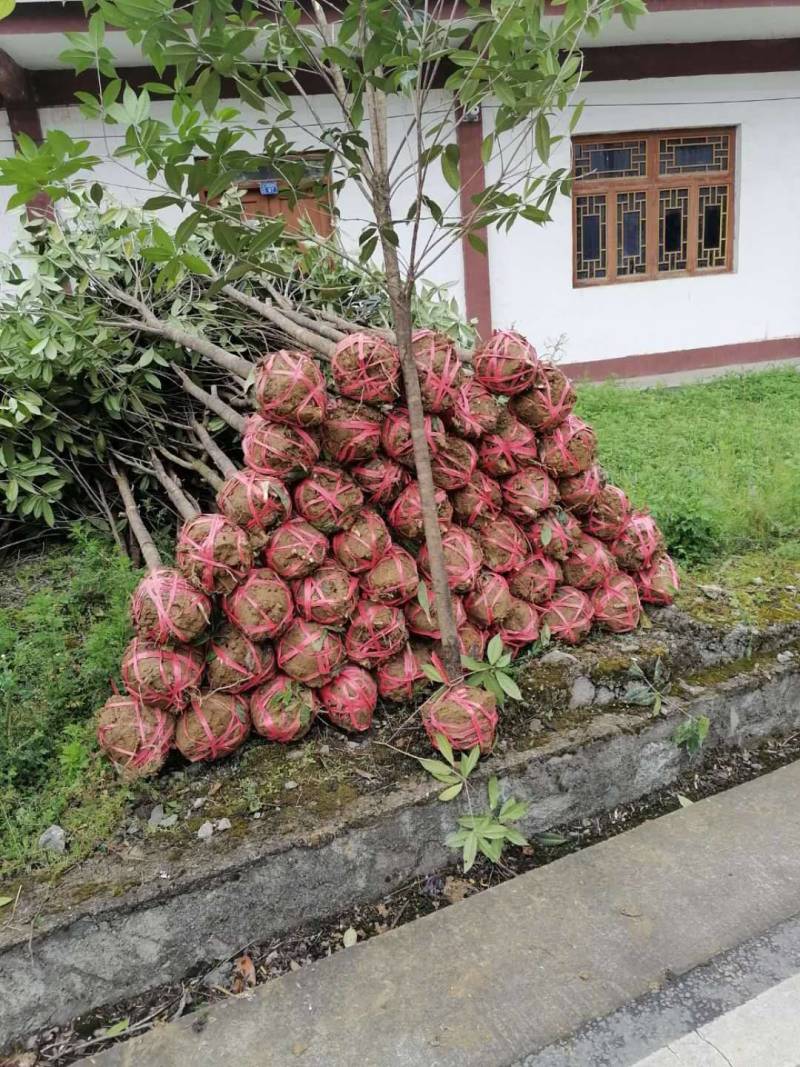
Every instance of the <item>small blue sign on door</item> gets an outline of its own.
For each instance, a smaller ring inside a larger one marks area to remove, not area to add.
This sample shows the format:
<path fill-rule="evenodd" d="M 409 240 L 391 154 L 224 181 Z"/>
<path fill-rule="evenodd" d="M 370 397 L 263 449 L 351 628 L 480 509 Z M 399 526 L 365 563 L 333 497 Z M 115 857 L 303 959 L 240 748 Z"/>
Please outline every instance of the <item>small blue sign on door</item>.
<path fill-rule="evenodd" d="M 259 190 L 261 195 L 266 196 L 273 196 L 278 194 L 278 182 L 275 180 L 261 180 L 259 184 Z"/>

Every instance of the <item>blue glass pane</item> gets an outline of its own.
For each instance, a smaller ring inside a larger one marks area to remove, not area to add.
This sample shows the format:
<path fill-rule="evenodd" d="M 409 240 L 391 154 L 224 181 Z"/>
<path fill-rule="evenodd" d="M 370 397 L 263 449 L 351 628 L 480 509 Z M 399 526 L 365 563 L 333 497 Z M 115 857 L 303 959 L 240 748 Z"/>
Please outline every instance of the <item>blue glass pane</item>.
<path fill-rule="evenodd" d="M 703 236 L 703 246 L 707 249 L 719 249 L 721 241 L 721 209 L 719 205 L 709 205 L 705 207 L 704 215 Z"/>
<path fill-rule="evenodd" d="M 582 232 L 581 253 L 584 261 L 599 259 L 600 251 L 600 218 L 598 214 L 592 214 L 590 215 L 585 215 L 582 221 Z"/>
<path fill-rule="evenodd" d="M 632 166 L 632 156 L 631 149 L 625 148 L 614 148 L 610 149 L 601 149 L 590 151 L 590 166 L 592 171 L 603 173 L 611 173 L 630 170 Z"/>
<path fill-rule="evenodd" d="M 675 151 L 675 163 L 681 167 L 702 167 L 711 165 L 713 162 L 713 144 L 698 144 L 696 145 L 690 145 L 676 146 Z"/>
<path fill-rule="evenodd" d="M 664 252 L 669 253 L 680 252 L 682 241 L 682 212 L 680 208 L 666 210 L 664 216 Z"/>
<path fill-rule="evenodd" d="M 637 211 L 623 212 L 623 255 L 626 257 L 637 257 L 640 253 L 640 213 Z"/>

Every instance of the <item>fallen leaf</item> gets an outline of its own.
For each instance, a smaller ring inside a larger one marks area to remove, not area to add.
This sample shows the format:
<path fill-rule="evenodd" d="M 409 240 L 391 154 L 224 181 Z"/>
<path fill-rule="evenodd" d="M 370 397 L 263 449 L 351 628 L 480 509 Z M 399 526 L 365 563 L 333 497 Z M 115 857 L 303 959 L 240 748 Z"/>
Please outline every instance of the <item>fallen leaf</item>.
<path fill-rule="evenodd" d="M 682 807 L 687 807 L 692 806 L 694 802 L 689 798 L 681 794 L 676 794 L 676 798 Z"/>
<path fill-rule="evenodd" d="M 0 897 L 0 909 L 12 903 L 14 898 L 8 897 L 2 896 L 4 897 Z"/>
<path fill-rule="evenodd" d="M 455 903 L 464 899 L 473 892 L 473 886 L 468 881 L 455 877 L 450 876 L 445 878 L 444 885 L 442 889 L 442 896 L 451 903 Z"/>
<path fill-rule="evenodd" d="M 243 955 L 236 959 L 233 966 L 233 973 L 232 992 L 236 994 L 242 993 L 246 989 L 254 987 L 257 980 L 255 967 L 251 958 L 247 955 Z"/>
<path fill-rule="evenodd" d="M 128 1030 L 130 1023 L 130 1019 L 126 1017 L 113 1024 L 104 1030 L 101 1036 L 105 1039 L 116 1037 L 121 1035 Z"/>
<path fill-rule="evenodd" d="M 343 943 L 345 948 L 353 947 L 357 943 L 358 935 L 356 931 L 353 927 L 349 927 L 344 933 L 343 938 Z"/>
<path fill-rule="evenodd" d="M 298 1056 L 302 1055 L 307 1049 L 308 1045 L 301 1042 L 297 1042 L 293 1044 L 291 1051 L 293 1055 Z"/>
<path fill-rule="evenodd" d="M 222 781 L 217 781 L 211 785 L 208 791 L 208 796 L 213 796 L 221 789 L 223 784 Z"/>

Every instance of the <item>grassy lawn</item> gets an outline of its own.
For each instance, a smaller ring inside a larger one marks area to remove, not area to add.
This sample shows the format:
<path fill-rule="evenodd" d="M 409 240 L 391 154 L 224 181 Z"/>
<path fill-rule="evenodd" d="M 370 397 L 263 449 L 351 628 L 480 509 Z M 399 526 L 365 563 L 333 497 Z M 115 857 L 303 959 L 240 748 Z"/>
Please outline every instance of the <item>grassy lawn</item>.
<path fill-rule="evenodd" d="M 61 863 L 70 863 L 95 849 L 121 817 L 130 797 L 156 796 L 157 786 L 121 787 L 95 749 L 91 713 L 104 702 L 129 635 L 127 601 L 138 577 L 109 544 L 79 535 L 74 544 L 0 570 L 0 881 L 29 865 L 43 863 L 35 845 L 39 834 L 53 821 L 67 829 L 71 851 Z M 744 610 L 757 616 L 752 576 L 782 585 L 794 580 L 800 564 L 800 376 L 795 371 L 772 371 L 673 390 L 643 391 L 606 386 L 580 389 L 579 411 L 598 431 L 600 458 L 610 477 L 628 491 L 637 505 L 648 506 L 664 528 L 671 551 L 702 580 L 742 586 Z"/>

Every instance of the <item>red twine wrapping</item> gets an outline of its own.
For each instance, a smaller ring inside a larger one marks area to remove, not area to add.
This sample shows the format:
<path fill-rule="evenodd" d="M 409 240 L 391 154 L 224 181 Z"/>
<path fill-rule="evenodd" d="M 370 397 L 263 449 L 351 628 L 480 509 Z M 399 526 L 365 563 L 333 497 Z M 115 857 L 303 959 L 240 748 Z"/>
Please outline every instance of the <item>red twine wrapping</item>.
<path fill-rule="evenodd" d="M 410 645 L 406 644 L 400 653 L 383 663 L 377 668 L 376 677 L 379 695 L 386 701 L 402 701 L 411 699 L 427 685 L 427 680 Z"/>
<path fill-rule="evenodd" d="M 501 574 L 518 570 L 523 564 L 529 554 L 529 545 L 524 533 L 512 519 L 502 514 L 492 521 L 481 525 L 478 533 L 486 567 Z"/>
<path fill-rule="evenodd" d="M 641 606 L 636 583 L 628 574 L 618 573 L 611 576 L 592 593 L 592 603 L 595 620 L 614 633 L 623 633 L 635 630 L 639 622 L 641 611 Z"/>
<path fill-rule="evenodd" d="M 438 749 L 437 735 L 444 736 L 454 750 L 469 750 L 477 745 L 484 754 L 492 750 L 498 719 L 495 697 L 487 691 L 463 684 L 455 684 L 425 702 L 420 709 L 424 728 L 434 747 Z"/>
<path fill-rule="evenodd" d="M 526 531 L 530 545 L 533 550 L 561 561 L 565 560 L 571 551 L 574 544 L 581 534 L 581 528 L 576 518 L 568 512 L 559 509 L 542 513 L 537 520 Z"/>
<path fill-rule="evenodd" d="M 331 361 L 331 371 L 338 390 L 342 395 L 362 403 L 379 404 L 392 403 L 399 394 L 400 359 L 397 349 L 383 338 L 360 332 L 346 336 L 336 344 Z"/>
<path fill-rule="evenodd" d="M 639 571 L 636 577 L 640 598 L 644 602 L 660 605 L 668 605 L 672 603 L 680 588 L 679 577 L 674 563 L 670 556 L 665 553 L 653 562 L 649 567 Z"/>
<path fill-rule="evenodd" d="M 633 512 L 617 538 L 611 543 L 610 548 L 620 567 L 632 572 L 648 569 L 664 550 L 664 538 L 653 518 L 645 512 Z"/>
<path fill-rule="evenodd" d="M 458 638 L 461 654 L 477 660 L 483 660 L 489 635 L 485 631 L 480 629 L 468 620 L 458 628 Z"/>
<path fill-rule="evenodd" d="M 247 700 L 241 696 L 224 693 L 196 693 L 192 698 L 190 707 L 182 714 L 176 726 L 175 745 L 190 762 L 211 761 L 225 757 L 239 748 L 249 734 L 251 726 Z"/>
<path fill-rule="evenodd" d="M 131 606 L 132 621 L 139 637 L 157 644 L 165 644 L 170 642 L 187 643 L 197 639 L 207 628 L 210 622 L 211 606 L 210 599 L 172 568 L 159 568 L 146 575 L 139 584 L 133 595 Z"/>
<path fill-rule="evenodd" d="M 593 619 L 593 611 L 591 601 L 587 595 L 579 589 L 568 586 L 561 586 L 554 597 L 543 607 L 540 621 L 542 626 L 546 625 L 552 637 L 574 645 L 579 643 L 590 632 Z"/>
<path fill-rule="evenodd" d="M 380 443 L 381 418 L 379 414 L 350 400 L 336 400 L 331 401 L 330 409 L 321 430 L 322 441 L 327 455 L 336 463 L 351 464 L 367 461 L 373 457 L 377 451 Z"/>
<path fill-rule="evenodd" d="M 321 425 L 326 415 L 327 401 L 324 377 L 310 353 L 296 351 L 281 350 L 267 354 L 258 364 L 255 375 L 255 393 L 260 412 L 264 417 L 305 427 L 311 427 Z"/>
<path fill-rule="evenodd" d="M 560 479 L 558 483 L 562 504 L 573 511 L 577 515 L 585 515 L 591 510 L 603 484 L 603 477 L 598 465 L 593 465 L 577 474 Z"/>
<path fill-rule="evenodd" d="M 482 571 L 478 577 L 474 588 L 464 599 L 464 608 L 470 620 L 481 629 L 486 629 L 501 622 L 512 606 L 512 599 L 507 581 L 501 575 L 488 571 Z"/>
<path fill-rule="evenodd" d="M 402 612 L 393 606 L 362 600 L 357 606 L 352 618 L 351 625 L 346 636 L 345 645 L 348 658 L 365 668 L 372 668 L 384 663 L 400 652 L 407 641 L 407 630 Z"/>
<path fill-rule="evenodd" d="M 449 492 L 461 489 L 468 485 L 477 467 L 478 455 L 475 449 L 468 441 L 446 434 L 445 443 L 431 459 L 433 481 L 439 487 Z"/>
<path fill-rule="evenodd" d="M 587 469 L 593 462 L 596 450 L 596 437 L 593 429 L 580 419 L 570 414 L 565 420 L 541 439 L 539 451 L 539 456 L 542 464 L 553 476 L 560 478 L 575 475 Z"/>
<path fill-rule="evenodd" d="M 442 533 L 442 547 L 449 588 L 456 593 L 464 593 L 473 588 L 483 562 L 483 552 L 478 538 L 469 531 L 453 525 Z M 422 546 L 418 556 L 419 568 L 427 578 L 431 580 L 429 553 L 427 544 Z"/>
<path fill-rule="evenodd" d="M 509 403 L 509 408 L 520 421 L 538 432 L 546 432 L 556 427 L 570 414 L 576 400 L 576 394 L 571 382 L 558 368 L 551 364 L 540 363 L 531 390 L 514 397 Z"/>
<path fill-rule="evenodd" d="M 332 533 L 341 529 L 347 529 L 356 519 L 363 505 L 363 494 L 356 484 L 342 471 L 328 465 L 318 464 L 312 468 L 309 476 L 298 484 L 294 492 L 294 501 L 297 512 L 313 526 L 324 533 Z"/>
<path fill-rule="evenodd" d="M 360 580 L 363 593 L 367 599 L 393 606 L 401 605 L 416 595 L 419 583 L 417 565 L 413 557 L 406 551 L 398 546 L 392 546 L 371 569 L 362 576 Z"/>
<path fill-rule="evenodd" d="M 222 605 L 226 618 L 252 640 L 258 641 L 275 638 L 287 628 L 293 616 L 293 601 L 288 586 L 272 569 L 264 567 L 251 570 L 243 583 L 223 600 Z"/>
<path fill-rule="evenodd" d="M 352 468 L 351 474 L 364 492 L 369 502 L 379 506 L 386 506 L 395 499 L 409 481 L 411 475 L 405 468 L 393 460 L 381 455 L 378 455 L 364 463 Z"/>
<path fill-rule="evenodd" d="M 424 534 L 424 519 L 418 481 L 412 481 L 400 494 L 388 513 L 388 519 L 393 528 L 400 536 L 410 540 L 420 540 Z M 434 495 L 438 521 L 441 529 L 446 529 L 452 521 L 453 509 L 446 493 L 443 489 L 437 488 Z"/>
<path fill-rule="evenodd" d="M 512 395 L 523 392 L 534 383 L 538 364 L 538 356 L 535 349 L 520 334 L 513 331 L 495 331 L 484 345 L 475 352 L 473 360 L 473 367 L 476 379 L 491 392 L 506 395 Z"/>
<path fill-rule="evenodd" d="M 364 509 L 349 530 L 335 534 L 332 541 L 333 552 L 336 558 L 350 574 L 360 574 L 370 570 L 380 559 L 390 547 L 391 539 L 385 523 L 378 513 L 369 509 Z"/>
<path fill-rule="evenodd" d="M 334 633 L 315 623 L 296 618 L 277 643 L 277 657 L 279 668 L 290 677 L 306 685 L 316 688 L 330 681 L 344 663 L 345 651 L 341 639 Z"/>
<path fill-rule="evenodd" d="M 440 413 L 448 410 L 453 407 L 454 394 L 461 378 L 461 365 L 453 342 L 446 336 L 431 330 L 424 329 L 413 332 L 412 347 L 415 364 L 418 372 L 424 410 L 434 413 Z"/>
<path fill-rule="evenodd" d="M 299 428 L 268 421 L 258 414 L 247 417 L 242 442 L 243 456 L 247 466 L 261 474 L 270 475 L 286 481 L 294 481 L 306 475 L 318 458 L 320 450 L 318 442 L 311 434 Z"/>
<path fill-rule="evenodd" d="M 380 434 L 381 445 L 385 453 L 394 460 L 407 466 L 414 467 L 413 445 L 408 411 L 402 408 L 398 408 L 385 415 Z M 445 445 L 445 434 L 443 422 L 437 416 L 425 415 L 424 420 L 425 436 L 432 456 Z"/>
<path fill-rule="evenodd" d="M 243 693 L 270 680 L 275 675 L 276 663 L 274 651 L 270 645 L 257 644 L 231 623 L 226 623 L 214 636 L 209 643 L 206 682 L 209 689 L 215 691 L 223 690 L 235 694 Z"/>
<path fill-rule="evenodd" d="M 484 436 L 479 447 L 479 464 L 484 471 L 494 477 L 503 478 L 516 473 L 523 467 L 539 464 L 538 446 L 535 434 L 507 411 L 503 411 L 495 431 Z"/>
<path fill-rule="evenodd" d="M 192 583 L 207 593 L 219 592 L 224 593 L 230 592 L 243 578 L 253 563 L 252 548 L 244 530 L 232 523 L 222 513 L 200 514 L 184 524 L 179 534 L 176 549 L 176 562 L 179 569 Z"/>
<path fill-rule="evenodd" d="M 415 635 L 438 641 L 441 637 L 436 608 L 436 597 L 432 586 L 429 581 L 420 584 L 417 594 L 417 599 L 410 601 L 404 605 L 403 609 L 408 630 Z M 451 604 L 456 627 L 462 626 L 466 621 L 466 616 L 462 601 L 459 597 L 451 595 Z"/>
<path fill-rule="evenodd" d="M 553 506 L 558 496 L 557 486 L 541 466 L 531 466 L 509 477 L 502 485 L 502 494 L 506 511 L 514 518 L 522 522 L 534 521 L 540 513 Z"/>
<path fill-rule="evenodd" d="M 328 539 L 321 533 L 303 519 L 294 518 L 278 527 L 271 535 L 264 553 L 265 562 L 281 577 L 289 580 L 304 577 L 311 573 L 321 565 L 328 553 Z"/>
<path fill-rule="evenodd" d="M 591 590 L 605 582 L 617 569 L 614 559 L 604 544 L 598 540 L 586 534 L 582 534 L 575 542 L 571 552 L 563 564 L 564 577 L 567 584 L 582 590 Z"/>
<path fill-rule="evenodd" d="M 376 683 L 368 671 L 355 665 L 346 665 L 333 680 L 321 688 L 319 693 L 327 718 L 335 725 L 349 732 L 363 732 L 370 728 L 377 703 L 378 692 Z"/>
<path fill-rule="evenodd" d="M 251 696 L 251 716 L 254 730 L 261 736 L 278 743 L 290 743 L 300 739 L 308 733 L 318 713 L 319 703 L 316 692 L 279 673 L 273 680 L 257 689 Z"/>
<path fill-rule="evenodd" d="M 296 582 L 293 588 L 294 599 L 298 612 L 304 619 L 326 626 L 339 627 L 345 624 L 354 610 L 359 597 L 358 579 L 350 574 L 339 564 L 332 562 L 326 562 L 311 575 Z"/>
<path fill-rule="evenodd" d="M 203 660 L 199 652 L 190 646 L 182 646 L 175 648 L 165 648 L 134 638 L 126 648 L 121 664 L 121 675 L 126 688 L 132 696 L 142 703 L 158 708 L 179 710 L 186 701 L 189 690 L 199 685 L 203 670 Z"/>
<path fill-rule="evenodd" d="M 500 485 L 481 470 L 475 470 L 468 485 L 452 494 L 452 508 L 457 517 L 466 527 L 492 520 L 498 516 L 502 508 L 502 494 Z"/>
<path fill-rule="evenodd" d="M 162 709 L 142 704 L 126 696 L 116 695 L 108 699 L 98 715 L 97 736 L 99 747 L 111 760 L 125 779 L 129 780 L 157 773 L 163 765 L 173 742 L 175 727 L 174 719 Z"/>
<path fill-rule="evenodd" d="M 453 405 L 447 414 L 448 424 L 455 432 L 465 437 L 478 438 L 496 428 L 502 410 L 495 399 L 481 383 L 472 376 L 465 378 L 453 394 Z"/>
<path fill-rule="evenodd" d="M 631 513 L 631 504 L 623 490 L 611 484 L 607 484 L 599 491 L 585 524 L 586 531 L 592 535 L 606 541 L 613 541 L 620 535 L 630 519 Z"/>
<path fill-rule="evenodd" d="M 532 604 L 525 600 L 514 597 L 509 611 L 503 620 L 496 628 L 496 633 L 501 637 L 504 647 L 510 649 L 515 653 L 537 640 L 540 632 L 540 624 L 538 611 Z"/>
<path fill-rule="evenodd" d="M 291 498 L 282 481 L 273 476 L 263 474 L 248 468 L 236 472 L 225 481 L 216 498 L 217 507 L 230 521 L 246 530 L 254 547 L 261 548 L 266 539 L 265 531 L 285 521 L 290 517 L 292 508 Z"/>
<path fill-rule="evenodd" d="M 561 568 L 556 560 L 541 553 L 536 553 L 526 561 L 522 568 L 514 572 L 509 581 L 509 587 L 513 595 L 531 603 L 541 605 L 552 598 L 558 585 L 564 579 Z"/>

